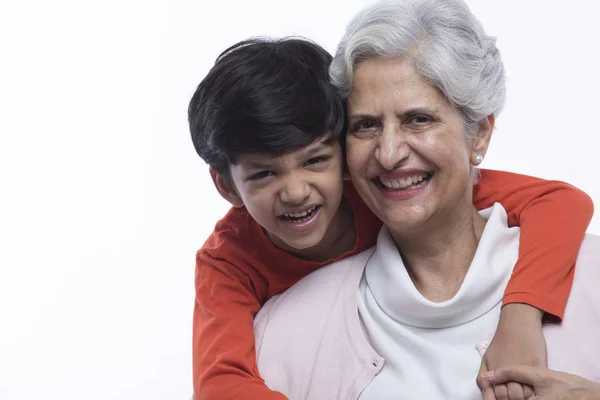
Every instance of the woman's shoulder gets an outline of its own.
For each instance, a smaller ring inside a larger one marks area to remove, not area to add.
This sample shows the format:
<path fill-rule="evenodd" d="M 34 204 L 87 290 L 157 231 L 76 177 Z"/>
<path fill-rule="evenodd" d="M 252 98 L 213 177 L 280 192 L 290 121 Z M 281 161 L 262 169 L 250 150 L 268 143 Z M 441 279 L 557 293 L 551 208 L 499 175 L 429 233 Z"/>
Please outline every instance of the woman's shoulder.
<path fill-rule="evenodd" d="M 594 283 L 597 285 L 600 280 L 600 236 L 589 233 L 585 235 L 581 245 L 577 259 L 575 271 L 576 275 L 574 276 L 585 274 L 589 279 L 592 273 L 597 279 Z"/>
<path fill-rule="evenodd" d="M 583 257 L 587 258 L 591 257 L 595 261 L 600 263 L 599 254 L 600 256 L 600 236 L 590 233 L 586 233 L 579 252 L 579 257 Z"/>
<path fill-rule="evenodd" d="M 600 343 L 598 339 L 600 332 L 600 313 L 598 308 L 600 304 L 600 292 L 598 288 L 600 281 L 600 235 L 586 234 L 582 243 L 576 263 L 574 278 L 564 314 L 564 318 L 561 324 L 544 324 L 544 333 L 547 344 L 549 367 L 553 369 L 561 370 L 593 380 L 600 380 L 600 366 L 597 362 L 600 358 Z"/>
<path fill-rule="evenodd" d="M 600 236 L 588 233 L 584 236 L 576 262 L 575 274 L 574 279 L 579 285 L 593 287 L 593 292 L 597 294 L 598 301 L 600 301 L 600 291 L 595 290 L 600 282 Z"/>
<path fill-rule="evenodd" d="M 331 314 L 342 316 L 345 305 L 343 293 L 349 291 L 358 291 L 358 285 L 367 261 L 373 253 L 375 248 L 371 248 L 355 255 L 323 267 L 309 274 L 282 294 L 272 297 L 261 309 L 257 315 L 254 323 L 255 331 L 266 332 L 277 332 L 277 336 L 281 336 L 285 332 L 293 332 L 298 329 L 310 329 L 319 331 Z M 331 313 L 335 308 L 339 308 L 339 313 Z M 261 337 L 257 333 L 257 341 L 261 341 Z M 354 284 L 356 288 L 349 287 Z"/>
<path fill-rule="evenodd" d="M 311 308 L 325 306 L 335 300 L 337 293 L 350 282 L 349 277 L 361 275 L 368 260 L 376 249 L 373 247 L 362 252 L 338 261 L 323 267 L 311 273 L 302 279 L 282 294 L 275 296 L 266 304 L 264 308 L 271 308 L 270 313 L 270 320 L 277 315 L 278 309 L 283 309 L 281 314 L 288 314 L 293 307 L 297 313 L 302 309 L 310 312 Z"/>
<path fill-rule="evenodd" d="M 375 250 L 372 248 L 355 255 L 331 264 L 311 273 L 285 292 L 270 299 L 263 307 L 255 318 L 254 325 L 258 366 L 262 376 L 271 389 L 280 391 L 292 398 L 306 398 L 309 389 L 318 391 L 326 387 L 328 393 L 334 393 L 338 390 L 346 391 L 363 371 L 365 361 L 358 357 L 352 339 L 354 333 L 362 332 L 348 332 L 347 315 L 358 319 L 356 304 L 359 284 L 366 263 Z"/>

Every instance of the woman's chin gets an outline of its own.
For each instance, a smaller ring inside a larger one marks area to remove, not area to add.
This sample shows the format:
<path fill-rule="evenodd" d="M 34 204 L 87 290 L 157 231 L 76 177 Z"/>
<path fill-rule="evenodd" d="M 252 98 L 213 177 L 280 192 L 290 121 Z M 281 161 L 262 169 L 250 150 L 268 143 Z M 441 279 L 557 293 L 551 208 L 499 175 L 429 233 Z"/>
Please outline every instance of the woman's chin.
<path fill-rule="evenodd" d="M 397 205 L 394 207 L 388 207 L 382 208 L 383 211 L 379 217 L 391 232 L 410 232 L 416 229 L 423 227 L 426 222 L 430 220 L 431 213 L 429 213 L 422 203 L 412 205 Z"/>

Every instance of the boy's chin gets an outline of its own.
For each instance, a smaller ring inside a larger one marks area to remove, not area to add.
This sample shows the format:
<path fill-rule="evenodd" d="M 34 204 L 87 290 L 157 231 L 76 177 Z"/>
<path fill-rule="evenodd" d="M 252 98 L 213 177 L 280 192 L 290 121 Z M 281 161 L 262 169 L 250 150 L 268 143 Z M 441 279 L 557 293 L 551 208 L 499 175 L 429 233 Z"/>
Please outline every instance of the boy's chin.
<path fill-rule="evenodd" d="M 322 238 L 319 234 L 314 233 L 302 238 L 294 238 L 286 237 L 285 242 L 286 246 L 297 251 L 307 250 L 312 248 L 316 246 L 321 242 Z"/>
<path fill-rule="evenodd" d="M 307 252 L 311 249 L 315 247 L 322 241 L 323 237 L 315 232 L 311 235 L 307 235 L 307 237 L 299 238 L 288 237 L 290 236 L 285 234 L 277 235 L 271 234 L 270 237 L 271 241 L 278 247 L 291 253 L 297 255 L 302 256 L 305 251 Z"/>

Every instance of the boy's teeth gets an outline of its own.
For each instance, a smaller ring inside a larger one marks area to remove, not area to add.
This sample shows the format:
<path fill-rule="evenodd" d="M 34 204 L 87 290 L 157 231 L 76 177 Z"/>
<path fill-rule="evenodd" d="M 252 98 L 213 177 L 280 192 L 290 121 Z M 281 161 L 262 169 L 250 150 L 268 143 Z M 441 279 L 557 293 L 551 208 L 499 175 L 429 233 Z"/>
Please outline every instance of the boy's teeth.
<path fill-rule="evenodd" d="M 283 214 L 287 217 L 297 218 L 301 218 L 313 212 L 316 207 L 317 206 L 314 206 L 309 209 L 298 213 L 295 213 Z"/>
<path fill-rule="evenodd" d="M 403 189 L 410 186 L 421 182 L 428 177 L 428 173 L 423 173 L 401 179 L 394 180 L 381 177 L 379 177 L 379 181 L 386 187 L 390 189 Z"/>

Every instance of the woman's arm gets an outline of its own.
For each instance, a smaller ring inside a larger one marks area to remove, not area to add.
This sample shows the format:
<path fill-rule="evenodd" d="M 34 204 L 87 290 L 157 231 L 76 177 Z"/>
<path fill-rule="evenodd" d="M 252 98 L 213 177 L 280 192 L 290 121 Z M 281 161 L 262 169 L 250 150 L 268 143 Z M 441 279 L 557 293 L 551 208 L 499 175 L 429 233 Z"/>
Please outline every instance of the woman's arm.
<path fill-rule="evenodd" d="M 285 396 L 278 392 L 271 391 L 260 377 L 256 363 L 255 339 L 253 325 L 253 319 L 261 306 L 248 276 L 226 261 L 215 259 L 205 254 L 199 254 L 197 258 L 196 281 L 196 298 L 193 323 L 193 376 L 195 399 L 200 400 L 286 400 Z"/>

